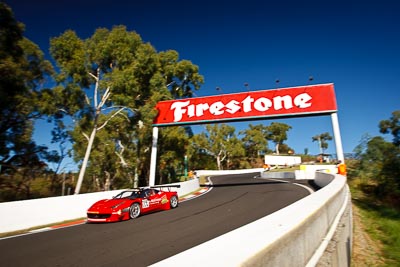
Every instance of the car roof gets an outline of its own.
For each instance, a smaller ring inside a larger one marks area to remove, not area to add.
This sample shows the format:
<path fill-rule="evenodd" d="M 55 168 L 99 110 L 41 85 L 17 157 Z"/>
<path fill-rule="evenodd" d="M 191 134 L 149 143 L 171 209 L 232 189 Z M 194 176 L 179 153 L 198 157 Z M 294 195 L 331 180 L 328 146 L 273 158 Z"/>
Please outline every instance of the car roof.
<path fill-rule="evenodd" d="M 150 190 L 152 188 L 136 188 L 132 189 L 127 189 L 120 192 L 141 192 L 146 190 Z"/>

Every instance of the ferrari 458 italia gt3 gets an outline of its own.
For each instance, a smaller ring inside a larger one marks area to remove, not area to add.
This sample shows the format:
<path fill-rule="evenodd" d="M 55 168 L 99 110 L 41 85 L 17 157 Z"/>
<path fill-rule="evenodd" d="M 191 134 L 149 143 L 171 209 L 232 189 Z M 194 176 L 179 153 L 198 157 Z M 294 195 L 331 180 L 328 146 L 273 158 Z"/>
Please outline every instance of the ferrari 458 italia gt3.
<path fill-rule="evenodd" d="M 128 190 L 123 191 L 111 199 L 105 199 L 95 202 L 87 211 L 87 222 L 113 222 L 132 219 L 138 217 L 139 215 L 162 210 L 166 210 L 177 207 L 179 203 L 177 192 L 170 190 L 171 187 L 181 187 L 178 185 L 173 185 L 175 186 L 157 186 L 151 187 Z M 167 187 L 168 190 L 164 190 Z"/>

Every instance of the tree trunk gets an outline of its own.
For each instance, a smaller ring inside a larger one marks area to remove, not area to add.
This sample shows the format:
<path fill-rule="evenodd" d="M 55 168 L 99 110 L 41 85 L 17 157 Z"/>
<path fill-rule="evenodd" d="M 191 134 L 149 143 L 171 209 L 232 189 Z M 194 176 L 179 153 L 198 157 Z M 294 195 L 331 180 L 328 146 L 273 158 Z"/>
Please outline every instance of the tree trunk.
<path fill-rule="evenodd" d="M 84 159 L 82 164 L 78 178 L 77 184 L 75 190 L 75 195 L 79 194 L 81 187 L 83 179 L 86 169 L 90 154 L 91 150 L 97 130 L 97 126 L 95 125 L 90 136 Z"/>
<path fill-rule="evenodd" d="M 218 170 L 221 170 L 221 165 L 220 156 L 218 155 L 216 159 L 217 159 L 217 162 Z"/>
<path fill-rule="evenodd" d="M 110 191 L 111 185 L 111 176 L 109 172 L 105 171 L 106 180 L 105 181 L 104 187 L 104 191 Z"/>

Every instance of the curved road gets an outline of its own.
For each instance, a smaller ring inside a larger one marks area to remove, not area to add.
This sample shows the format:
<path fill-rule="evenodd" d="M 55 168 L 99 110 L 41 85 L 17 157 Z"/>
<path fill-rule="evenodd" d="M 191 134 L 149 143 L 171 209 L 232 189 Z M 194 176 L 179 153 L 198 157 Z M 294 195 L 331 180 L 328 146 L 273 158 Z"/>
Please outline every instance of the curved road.
<path fill-rule="evenodd" d="M 86 224 L 44 232 L 0 240 L 0 266 L 52 266 L 147 266 L 195 246 L 274 212 L 310 194 L 307 188 L 294 184 L 289 180 L 285 182 L 268 179 L 255 179 L 254 174 L 247 174 L 216 176 L 212 178 L 213 185 L 212 190 L 200 197 L 189 201 L 182 202 L 177 209 L 142 216 L 136 219 L 123 222 L 104 224 Z M 307 184 L 307 180 L 301 183 Z"/>

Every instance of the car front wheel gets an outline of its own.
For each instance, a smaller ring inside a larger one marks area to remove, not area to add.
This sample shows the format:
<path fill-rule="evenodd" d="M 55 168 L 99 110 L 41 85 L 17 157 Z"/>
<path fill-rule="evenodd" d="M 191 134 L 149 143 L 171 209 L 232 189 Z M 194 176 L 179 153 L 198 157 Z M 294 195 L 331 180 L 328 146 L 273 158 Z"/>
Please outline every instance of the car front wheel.
<path fill-rule="evenodd" d="M 172 196 L 170 199 L 170 207 L 172 208 L 176 208 L 178 205 L 178 200 L 177 196 Z"/>
<path fill-rule="evenodd" d="M 141 212 L 139 203 L 133 203 L 130 208 L 129 215 L 130 213 L 130 218 L 132 219 L 137 218 L 140 214 Z"/>

